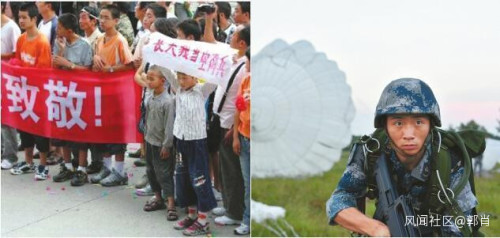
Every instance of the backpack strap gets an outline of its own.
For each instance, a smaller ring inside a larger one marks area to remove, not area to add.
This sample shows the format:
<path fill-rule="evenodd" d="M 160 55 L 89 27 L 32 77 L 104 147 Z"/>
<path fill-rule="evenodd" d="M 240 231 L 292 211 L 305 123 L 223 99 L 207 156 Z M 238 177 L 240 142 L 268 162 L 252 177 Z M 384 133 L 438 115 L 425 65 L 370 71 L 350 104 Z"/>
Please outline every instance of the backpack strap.
<path fill-rule="evenodd" d="M 375 164 L 377 160 L 384 152 L 382 147 L 387 140 L 387 136 L 384 130 L 379 128 L 375 130 L 375 132 L 370 135 L 366 135 L 360 138 L 360 143 L 362 144 L 365 157 L 364 170 L 367 177 L 367 191 L 366 196 L 370 199 L 375 199 L 378 195 L 376 179 L 375 180 L 374 172 Z"/>
<path fill-rule="evenodd" d="M 223 96 L 218 107 L 217 112 L 218 113 L 220 113 L 222 109 L 226 99 L 227 95 L 228 92 L 233 83 L 234 80 L 240 69 L 245 63 L 241 63 L 235 70 L 231 76 L 230 80 L 229 81 Z"/>
<path fill-rule="evenodd" d="M 430 213 L 442 214 L 445 210 L 449 211 L 451 216 L 456 217 L 460 216 L 465 217 L 454 197 L 459 194 L 470 180 L 473 180 L 471 161 L 470 157 L 463 140 L 456 132 L 448 132 L 438 129 L 433 129 L 432 133 L 433 145 L 433 159 L 431 163 L 432 171 L 428 187 L 429 191 L 427 199 L 427 208 Z M 450 155 L 452 149 L 453 149 L 460 153 L 462 160 L 464 163 L 464 173 L 455 188 L 450 189 L 451 165 L 451 155 Z M 471 228 L 468 224 L 464 224 L 460 230 L 464 236 L 470 236 L 473 234 Z M 475 227 L 475 230 L 478 231 L 479 227 Z M 475 195 L 475 188 L 473 192 Z"/>
<path fill-rule="evenodd" d="M 474 177 L 473 177 L 470 154 L 480 154 L 484 151 L 485 145 L 484 135 L 479 132 L 464 131 L 459 133 L 453 132 L 448 132 L 436 128 L 431 131 L 432 146 L 431 175 L 428 184 L 428 194 L 426 198 L 427 203 L 424 211 L 428 210 L 430 213 L 441 214 L 447 209 L 453 217 L 464 216 L 457 202 L 451 194 L 458 195 L 469 181 L 473 194 L 475 195 Z M 367 179 L 367 190 L 366 197 L 372 199 L 376 198 L 377 192 L 377 186 L 373 172 L 375 162 L 385 150 L 383 146 L 387 140 L 387 135 L 383 129 L 378 129 L 371 135 L 361 137 L 359 143 L 363 144 L 363 150 L 365 154 L 365 161 L 364 168 Z M 451 150 L 458 151 L 464 164 L 464 174 L 460 179 L 458 185 L 452 190 L 450 189 L 451 167 Z M 466 223 L 460 230 L 464 236 L 483 236 L 479 230 L 480 225 L 471 228 Z M 365 197 L 358 199 L 358 207 L 362 207 L 360 203 L 364 201 Z M 477 215 L 476 207 L 472 211 L 473 215 Z M 435 232 L 440 233 L 437 229 Z M 462 137 L 466 138 L 464 141 Z"/>

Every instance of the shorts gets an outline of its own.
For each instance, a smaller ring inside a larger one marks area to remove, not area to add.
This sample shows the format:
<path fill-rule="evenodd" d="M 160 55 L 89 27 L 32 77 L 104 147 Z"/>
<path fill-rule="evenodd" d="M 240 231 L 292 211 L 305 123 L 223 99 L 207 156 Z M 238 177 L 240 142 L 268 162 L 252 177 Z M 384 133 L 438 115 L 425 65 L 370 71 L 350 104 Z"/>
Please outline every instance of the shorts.
<path fill-rule="evenodd" d="M 21 131 L 19 131 L 19 132 L 21 139 L 21 143 L 23 148 L 32 148 L 36 145 L 37 150 L 43 153 L 49 152 L 49 138 L 44 137 L 36 135 Z"/>

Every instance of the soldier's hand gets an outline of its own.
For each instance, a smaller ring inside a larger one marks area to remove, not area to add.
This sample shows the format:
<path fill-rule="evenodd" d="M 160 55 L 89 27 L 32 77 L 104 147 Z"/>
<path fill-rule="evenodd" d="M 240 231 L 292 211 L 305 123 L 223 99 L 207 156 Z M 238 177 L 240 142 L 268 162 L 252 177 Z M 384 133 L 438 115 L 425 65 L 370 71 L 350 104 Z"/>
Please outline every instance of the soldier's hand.
<path fill-rule="evenodd" d="M 372 237 L 388 237 L 392 236 L 390 234 L 389 228 L 383 223 L 377 220 L 373 220 L 374 222 L 374 224 L 371 231 L 368 235 Z"/>

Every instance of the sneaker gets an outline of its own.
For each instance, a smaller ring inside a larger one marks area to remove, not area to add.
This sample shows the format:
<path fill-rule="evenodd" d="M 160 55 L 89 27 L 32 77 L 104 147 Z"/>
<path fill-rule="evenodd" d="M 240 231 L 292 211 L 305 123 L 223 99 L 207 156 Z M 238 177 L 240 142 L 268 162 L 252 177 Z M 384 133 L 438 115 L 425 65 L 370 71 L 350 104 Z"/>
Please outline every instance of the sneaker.
<path fill-rule="evenodd" d="M 234 234 L 239 235 L 248 235 L 250 232 L 249 226 L 244 224 L 241 224 L 239 227 L 235 228 L 234 233 Z"/>
<path fill-rule="evenodd" d="M 80 170 L 77 170 L 75 173 L 75 175 L 71 181 L 71 186 L 81 186 L 88 182 L 88 177 L 86 173 Z"/>
<path fill-rule="evenodd" d="M 31 173 L 35 172 L 36 168 L 37 167 L 33 164 L 28 164 L 24 161 L 20 163 L 19 163 L 12 168 L 11 167 L 10 173 L 14 175 L 19 175 L 25 173 Z"/>
<path fill-rule="evenodd" d="M 154 195 L 154 191 L 153 193 L 151 186 L 148 184 L 147 186 L 141 189 L 136 189 L 135 194 L 139 196 L 152 196 Z"/>
<path fill-rule="evenodd" d="M 138 150 L 134 152 L 130 152 L 128 153 L 129 157 L 134 158 L 140 158 L 141 156 L 141 149 L 138 149 Z"/>
<path fill-rule="evenodd" d="M 213 191 L 216 201 L 221 201 L 222 199 L 222 194 L 214 188 L 213 187 Z"/>
<path fill-rule="evenodd" d="M 78 168 L 79 164 L 79 162 L 78 158 L 73 157 L 71 160 L 72 165 L 74 168 Z"/>
<path fill-rule="evenodd" d="M 62 156 L 53 151 L 47 154 L 47 165 L 55 165 L 59 163 L 61 163 L 57 161 L 63 161 L 63 160 Z M 75 165 L 74 167 L 76 167 Z"/>
<path fill-rule="evenodd" d="M 102 167 L 99 173 L 96 175 L 92 177 L 91 176 L 90 182 L 94 184 L 94 183 L 98 183 L 109 175 L 111 172 L 106 166 L 102 166 Z"/>
<path fill-rule="evenodd" d="M 226 210 L 224 207 L 217 207 L 213 209 L 212 212 L 215 216 L 223 216 L 225 214 Z"/>
<path fill-rule="evenodd" d="M 189 218 L 189 216 L 187 216 L 184 219 L 176 223 L 175 222 L 174 229 L 179 230 L 183 230 L 189 227 L 196 222 L 197 218 L 193 219 Z"/>
<path fill-rule="evenodd" d="M 137 189 L 142 188 L 143 188 L 149 183 L 148 179 L 147 174 L 144 174 L 141 178 L 135 185 L 135 186 Z"/>
<path fill-rule="evenodd" d="M 197 221 L 195 221 L 192 225 L 183 231 L 183 234 L 187 236 L 196 236 L 205 235 L 210 233 L 209 225 L 208 221 L 204 226 Z"/>
<path fill-rule="evenodd" d="M 224 215 L 225 216 L 221 216 L 214 219 L 215 223 L 219 225 L 236 225 L 241 223 L 241 220 L 235 220 L 228 217 Z"/>
<path fill-rule="evenodd" d="M 1 165 L 1 169 L 4 170 L 10 169 L 13 168 L 14 164 L 15 163 L 11 163 L 8 159 L 4 159 L 3 161 L 2 159 Z"/>
<path fill-rule="evenodd" d="M 103 166 L 102 162 L 91 162 L 89 166 L 87 168 L 87 174 L 94 174 L 99 172 Z"/>
<path fill-rule="evenodd" d="M 146 166 L 146 164 L 145 160 L 141 159 L 136 160 L 134 161 L 134 165 L 138 167 L 142 167 Z"/>
<path fill-rule="evenodd" d="M 74 172 L 68 169 L 67 168 L 64 163 L 61 163 L 60 166 L 60 170 L 58 174 L 53 177 L 53 181 L 56 182 L 63 182 L 72 179 L 74 175 Z"/>
<path fill-rule="evenodd" d="M 54 155 L 55 156 L 52 156 L 48 157 L 46 162 L 48 166 L 49 165 L 55 165 L 57 164 L 59 159 L 63 160 L 62 159 L 62 157 L 58 157 Z"/>
<path fill-rule="evenodd" d="M 36 170 L 35 175 L 35 180 L 45 180 L 49 177 L 48 176 L 49 171 L 47 166 L 43 165 L 39 165 Z"/>
<path fill-rule="evenodd" d="M 105 178 L 100 181 L 100 185 L 108 187 L 112 186 L 127 185 L 128 183 L 128 178 L 129 177 L 120 175 L 115 169 L 112 169 L 112 172 Z"/>

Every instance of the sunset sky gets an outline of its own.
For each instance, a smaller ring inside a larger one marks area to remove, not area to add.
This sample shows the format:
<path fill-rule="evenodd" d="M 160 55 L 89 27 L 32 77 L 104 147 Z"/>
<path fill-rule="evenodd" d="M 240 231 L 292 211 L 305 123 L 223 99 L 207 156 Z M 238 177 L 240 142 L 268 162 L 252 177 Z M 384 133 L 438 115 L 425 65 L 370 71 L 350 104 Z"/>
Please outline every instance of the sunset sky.
<path fill-rule="evenodd" d="M 500 116 L 500 13 L 500 1 L 489 0 L 479 1 L 448 0 L 444 1 L 423 0 L 415 1 L 388 0 L 378 1 L 361 0 L 347 1 L 303 1 L 299 4 L 283 0 L 276 1 L 252 0 L 252 50 L 253 54 L 275 39 L 280 38 L 291 44 L 299 40 L 309 40 L 317 50 L 325 53 L 329 59 L 334 60 L 345 73 L 352 90 L 352 97 L 356 107 L 356 116 L 351 126 L 354 134 L 370 133 L 373 129 L 373 113 L 383 88 L 392 80 L 404 77 L 413 77 L 422 79 L 430 85 L 434 92 L 440 105 L 444 128 L 474 119 L 490 131 L 499 134 L 496 130 Z"/>

